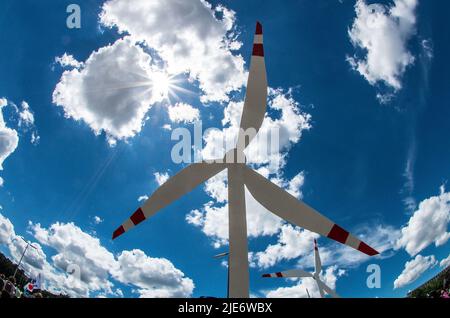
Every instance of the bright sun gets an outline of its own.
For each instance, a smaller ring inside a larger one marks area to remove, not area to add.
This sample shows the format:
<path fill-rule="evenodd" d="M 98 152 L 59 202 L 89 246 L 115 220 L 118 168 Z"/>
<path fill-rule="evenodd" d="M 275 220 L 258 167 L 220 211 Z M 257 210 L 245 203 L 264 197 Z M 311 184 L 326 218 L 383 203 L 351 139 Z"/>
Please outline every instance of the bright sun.
<path fill-rule="evenodd" d="M 168 99 L 171 92 L 171 90 L 174 86 L 175 83 L 170 75 L 164 72 L 158 72 L 152 74 L 152 86 L 153 94 L 155 94 L 155 96 L 158 96 L 162 99 Z"/>

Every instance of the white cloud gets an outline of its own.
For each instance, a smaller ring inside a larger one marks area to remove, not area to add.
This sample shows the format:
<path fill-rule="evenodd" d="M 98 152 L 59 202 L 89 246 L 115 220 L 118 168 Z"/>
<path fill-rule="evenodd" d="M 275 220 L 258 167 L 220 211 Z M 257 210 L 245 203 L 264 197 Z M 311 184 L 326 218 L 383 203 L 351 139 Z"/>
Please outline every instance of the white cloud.
<path fill-rule="evenodd" d="M 269 89 L 268 108 L 274 113 L 273 118 L 267 115 L 256 137 L 245 151 L 248 163 L 254 165 L 258 168 L 264 166 L 268 169 L 270 174 L 277 174 L 281 173 L 280 169 L 284 166 L 286 153 L 292 146 L 300 141 L 303 132 L 311 128 L 311 116 L 301 111 L 299 103 L 293 99 L 290 89 L 287 93 L 280 89 Z M 213 159 L 222 158 L 226 152 L 235 147 L 238 130 L 243 107 L 243 102 L 230 102 L 224 111 L 224 117 L 222 121 L 224 128 L 221 130 L 216 129 L 207 131 L 204 136 L 205 146 L 203 149 L 202 154 L 205 159 Z M 278 147 L 274 147 L 274 141 L 278 142 Z"/>
<path fill-rule="evenodd" d="M 4 162 L 16 149 L 19 143 L 19 139 L 17 131 L 6 126 L 6 124 L 3 115 L 3 108 L 7 106 L 8 103 L 6 99 L 2 98 L 0 100 L 0 170 L 3 170 L 3 166 Z"/>
<path fill-rule="evenodd" d="M 27 132 L 31 132 L 31 138 L 30 140 L 33 145 L 37 145 L 40 141 L 40 137 L 36 128 L 35 123 L 35 119 L 34 114 L 30 106 L 26 101 L 22 101 L 20 109 L 16 106 L 17 113 L 18 117 L 18 124 L 19 130 Z"/>
<path fill-rule="evenodd" d="M 166 259 L 156 258 L 152 258 L 148 256 L 141 250 L 134 250 L 130 251 L 124 251 L 118 256 L 117 260 L 119 267 L 113 273 L 114 278 L 125 284 L 132 284 L 138 287 L 137 293 L 139 293 L 140 297 L 156 298 L 179 297 L 177 298 L 189 297 L 192 293 L 194 288 L 194 284 L 192 280 L 184 276 L 183 272 L 174 267 L 172 263 Z"/>
<path fill-rule="evenodd" d="M 302 173 L 297 174 L 294 178 L 290 180 L 287 187 L 287 191 L 292 195 L 299 199 L 302 199 L 303 195 L 301 191 L 302 186 L 303 187 L 305 180 L 305 176 L 304 172 L 300 172 Z"/>
<path fill-rule="evenodd" d="M 363 226 L 354 230 L 353 233 L 363 241 L 377 250 L 381 255 L 377 258 L 388 258 L 393 256 L 395 252 L 394 247 L 400 235 L 400 231 L 398 229 L 388 225 L 379 224 L 371 226 Z M 347 246 L 333 241 L 330 245 L 320 246 L 320 253 L 323 265 L 330 265 L 335 264 L 342 268 L 354 268 L 367 261 L 373 258 Z M 302 266 L 313 265 L 313 254 L 309 254 L 310 259 L 304 258 L 300 259 L 299 264 Z"/>
<path fill-rule="evenodd" d="M 155 50 L 167 65 L 170 74 L 188 73 L 191 79 L 198 81 L 200 87 L 204 94 L 201 101 L 226 101 L 230 92 L 239 90 L 245 84 L 244 59 L 239 55 L 234 55 L 232 50 L 240 47 L 240 43 L 234 39 L 237 35 L 234 31 L 235 13 L 221 5 L 214 8 L 206 1 L 194 1 L 172 0 L 148 1 L 136 0 L 128 1 L 110 0 L 104 3 L 100 20 L 105 26 L 118 28 L 119 32 L 130 34 L 136 41 L 144 41 L 146 45 Z"/>
<path fill-rule="evenodd" d="M 265 291 L 264 293 L 266 297 L 271 298 L 308 298 L 308 292 L 311 298 L 320 298 L 320 293 L 317 284 L 312 278 L 301 278 L 295 285 L 288 287 L 281 287 L 274 290 Z M 332 289 L 335 290 L 336 286 L 337 279 L 345 274 L 345 271 L 339 269 L 335 266 L 331 266 L 333 267 L 329 267 L 320 275 L 323 282 Z"/>
<path fill-rule="evenodd" d="M 152 104 L 161 101 L 163 97 L 161 92 L 152 91 L 152 78 L 160 76 L 161 71 L 152 64 L 152 58 L 139 46 L 128 37 L 118 40 L 113 44 L 102 48 L 91 54 L 82 67 L 65 71 L 62 76 L 53 93 L 53 103 L 64 108 L 65 117 L 83 121 L 97 134 L 105 132 L 109 140 L 113 144 L 118 140 L 126 139 L 134 136 L 141 131 L 146 114 Z"/>
<path fill-rule="evenodd" d="M 414 57 L 409 51 L 407 46 L 408 42 L 415 33 L 416 23 L 415 10 L 418 4 L 418 0 L 394 0 L 392 6 L 387 6 L 380 4 L 372 4 L 368 5 L 365 0 L 358 0 L 355 6 L 356 13 L 356 17 L 349 32 L 349 36 L 354 47 L 359 48 L 365 51 L 365 58 L 359 58 L 355 53 L 355 57 L 346 57 L 353 69 L 359 72 L 372 86 L 378 82 L 382 82 L 397 91 L 402 88 L 401 78 L 407 67 L 414 63 Z"/>
<path fill-rule="evenodd" d="M 73 223 L 54 223 L 47 230 L 39 224 L 29 222 L 30 232 L 39 243 L 31 242 L 36 249 L 30 248 L 23 260 L 22 266 L 28 275 L 35 276 L 42 274 L 45 288 L 55 293 L 65 293 L 75 297 L 90 297 L 94 295 L 99 297 L 114 296 L 123 297 L 122 291 L 114 287 L 113 279 L 130 286 L 142 297 L 190 297 L 194 287 L 193 281 L 188 278 L 167 259 L 149 257 L 141 250 L 123 251 L 116 257 L 102 245 L 99 239 L 83 231 Z M 7 246 L 12 257 L 17 263 L 26 245 L 25 241 L 15 233 L 13 225 L 9 219 L 0 214 L 0 244 Z M 50 248 L 56 251 L 49 261 L 44 252 L 42 246 Z"/>
<path fill-rule="evenodd" d="M 434 56 L 434 52 L 433 43 L 431 39 L 425 39 L 421 41 L 421 45 L 424 53 L 427 58 L 431 60 Z"/>
<path fill-rule="evenodd" d="M 228 203 L 218 204 L 212 201 L 205 204 L 201 210 L 192 210 L 186 217 L 187 222 L 201 229 L 203 233 L 213 240 L 213 245 L 217 248 L 228 243 Z M 281 229 L 284 223 L 280 218 L 263 207 L 260 203 L 256 201 L 246 189 L 246 199 L 247 225 L 248 236 L 252 237 L 269 236 L 277 234 Z"/>
<path fill-rule="evenodd" d="M 40 224 L 31 224 L 30 228 L 34 236 L 40 244 L 50 247 L 57 252 L 51 258 L 53 265 L 62 272 L 66 272 L 72 267 L 78 276 L 80 285 L 86 292 L 85 296 L 88 296 L 90 292 L 102 291 L 107 293 L 111 293 L 113 285 L 109 280 L 109 271 L 116 266 L 114 255 L 101 245 L 100 240 L 84 232 L 77 226 L 73 223 L 54 223 L 48 229 L 42 228 Z"/>
<path fill-rule="evenodd" d="M 159 186 L 160 186 L 166 182 L 170 177 L 168 173 L 166 172 L 157 172 L 155 173 L 154 174 L 155 180 Z"/>
<path fill-rule="evenodd" d="M 103 222 L 104 221 L 101 217 L 97 216 L 94 216 L 94 223 L 98 225 L 99 224 Z"/>
<path fill-rule="evenodd" d="M 408 211 L 413 212 L 417 208 L 417 204 L 415 199 L 412 195 L 415 187 L 414 176 L 414 169 L 416 154 L 416 148 L 415 141 L 413 141 L 410 147 L 409 147 L 406 164 L 403 176 L 405 178 L 405 182 L 401 192 L 405 197 L 403 201 Z"/>
<path fill-rule="evenodd" d="M 33 126 L 34 124 L 35 118 L 34 120 L 34 115 L 28 103 L 24 101 L 21 104 L 21 110 L 19 114 L 19 126 Z"/>
<path fill-rule="evenodd" d="M 424 257 L 418 254 L 413 260 L 406 262 L 404 270 L 402 272 L 394 282 L 394 289 L 401 288 L 413 282 L 419 278 L 424 272 L 430 268 L 434 267 L 438 263 L 433 255 Z"/>
<path fill-rule="evenodd" d="M 440 266 L 440 267 L 445 268 L 449 267 L 450 265 L 450 254 L 448 257 L 442 260 L 441 259 Z"/>
<path fill-rule="evenodd" d="M 434 196 L 422 201 L 417 209 L 410 218 L 407 225 L 401 229 L 401 236 L 397 242 L 396 247 L 399 248 L 405 248 L 408 253 L 412 256 L 416 255 L 431 244 L 434 243 L 436 247 L 441 246 L 447 242 L 450 237 L 450 232 L 447 232 L 447 228 L 450 221 L 450 192 L 446 192 L 443 185 L 438 196 Z"/>
<path fill-rule="evenodd" d="M 142 202 L 148 200 L 149 197 L 147 195 L 143 195 L 138 198 L 138 202 Z"/>
<path fill-rule="evenodd" d="M 9 219 L 0 214 L 0 244 L 6 245 L 10 243 L 12 239 L 15 235 L 14 228 L 13 224 L 11 223 Z"/>
<path fill-rule="evenodd" d="M 252 254 L 252 261 L 255 262 L 258 267 L 263 268 L 268 268 L 273 266 L 282 260 L 287 260 L 296 258 L 302 256 L 304 256 L 313 251 L 313 240 L 319 238 L 319 235 L 299 228 L 295 228 L 290 225 L 286 224 L 281 227 L 280 232 L 278 236 L 278 240 L 276 244 L 269 245 L 264 251 Z"/>
<path fill-rule="evenodd" d="M 282 231 L 279 235 L 275 244 L 270 245 L 262 252 L 251 253 L 253 265 L 263 268 L 273 267 L 283 261 L 298 259 L 297 265 L 301 268 L 312 268 L 314 261 L 314 256 L 311 252 L 313 239 L 319 237 L 319 235 L 297 227 L 293 227 L 289 225 L 283 225 Z M 325 266 L 337 265 L 341 268 L 354 268 L 369 260 L 370 257 L 345 245 L 338 243 L 325 240 L 319 242 L 319 247 L 322 264 Z M 355 235 L 360 238 L 381 253 L 381 258 L 391 257 L 393 254 L 394 245 L 400 234 L 398 230 L 393 227 L 379 224 L 375 226 L 364 226 L 359 228 L 354 231 Z"/>
<path fill-rule="evenodd" d="M 182 122 L 187 123 L 191 123 L 196 121 L 200 119 L 200 113 L 198 109 L 191 106 L 191 105 L 183 103 L 177 103 L 176 105 L 168 107 L 168 111 L 169 117 L 172 122 L 178 123 Z"/>
<path fill-rule="evenodd" d="M 57 63 L 63 67 L 68 67 L 79 68 L 83 66 L 83 63 L 76 60 L 73 56 L 66 53 L 63 54 L 63 55 L 59 57 L 55 57 L 55 63 Z"/>

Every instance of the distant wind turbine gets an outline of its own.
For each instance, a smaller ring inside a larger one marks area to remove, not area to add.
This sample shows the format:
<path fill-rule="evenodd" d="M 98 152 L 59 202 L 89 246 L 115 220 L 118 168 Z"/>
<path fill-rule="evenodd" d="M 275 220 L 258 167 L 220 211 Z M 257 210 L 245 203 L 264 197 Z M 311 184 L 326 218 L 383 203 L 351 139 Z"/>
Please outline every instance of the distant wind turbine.
<path fill-rule="evenodd" d="M 223 159 L 195 163 L 185 168 L 158 188 L 148 200 L 128 219 L 113 232 L 113 240 L 128 231 L 184 195 L 190 192 L 199 185 L 226 169 L 228 170 L 229 233 L 229 298 L 249 298 L 249 274 L 245 190 L 246 186 L 252 196 L 268 210 L 282 218 L 294 224 L 349 246 L 371 256 L 379 253 L 324 216 L 265 178 L 246 165 L 244 151 L 262 125 L 266 111 L 268 88 L 264 55 L 262 26 L 258 21 L 254 40 L 253 49 L 244 105 L 236 148 L 228 152 Z M 248 133 L 253 130 L 254 134 Z"/>
<path fill-rule="evenodd" d="M 321 261 L 318 248 L 317 242 L 314 238 L 314 245 L 315 265 L 315 269 L 314 273 L 310 273 L 299 269 L 292 270 L 268 274 L 263 274 L 262 277 L 271 278 L 269 277 L 278 278 L 312 278 L 316 281 L 319 291 L 321 298 L 324 298 L 326 292 L 328 294 L 334 298 L 340 298 L 340 296 L 332 289 L 328 286 L 321 280 L 320 275 L 322 268 Z M 308 297 L 310 299 L 310 295 L 308 289 L 306 289 Z"/>

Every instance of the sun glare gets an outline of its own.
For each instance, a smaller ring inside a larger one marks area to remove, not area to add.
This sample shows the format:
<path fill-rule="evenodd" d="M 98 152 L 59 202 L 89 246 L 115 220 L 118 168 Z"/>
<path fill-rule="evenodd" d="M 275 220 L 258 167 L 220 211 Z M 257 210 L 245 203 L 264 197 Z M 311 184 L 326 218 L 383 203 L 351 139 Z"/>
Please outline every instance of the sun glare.
<path fill-rule="evenodd" d="M 155 96 L 159 96 L 162 99 L 168 99 L 172 89 L 174 85 L 174 81 L 172 80 L 171 76 L 164 72 L 160 72 L 152 74 L 152 89 Z"/>

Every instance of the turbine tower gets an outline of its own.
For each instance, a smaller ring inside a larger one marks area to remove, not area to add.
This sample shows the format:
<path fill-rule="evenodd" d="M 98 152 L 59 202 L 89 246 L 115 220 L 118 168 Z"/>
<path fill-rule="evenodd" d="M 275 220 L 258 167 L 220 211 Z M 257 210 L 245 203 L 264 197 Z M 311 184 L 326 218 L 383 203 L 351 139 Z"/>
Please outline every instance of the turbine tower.
<path fill-rule="evenodd" d="M 245 199 L 245 186 L 257 201 L 258 201 L 268 210 L 289 222 L 349 246 L 371 256 L 379 253 L 324 216 L 254 171 L 246 165 L 244 151 L 262 125 L 266 111 L 267 95 L 268 88 L 264 56 L 262 25 L 258 22 L 256 26 L 256 30 L 244 105 L 236 148 L 228 152 L 223 159 L 194 163 L 182 170 L 158 188 L 146 202 L 128 219 L 113 232 L 113 240 L 152 216 L 156 213 L 212 177 L 224 170 L 228 170 L 229 233 L 229 298 L 249 298 L 249 276 L 247 230 Z"/>
<path fill-rule="evenodd" d="M 318 248 L 317 242 L 314 238 L 314 247 L 315 265 L 315 269 L 314 273 L 310 273 L 299 269 L 292 270 L 268 274 L 263 274 L 262 277 L 267 278 L 313 278 L 316 282 L 322 299 L 325 297 L 325 293 L 329 294 L 332 298 L 340 298 L 340 296 L 332 289 L 328 286 L 320 279 L 320 275 L 322 268 L 321 261 Z M 307 289 L 308 298 L 310 298 L 308 290 Z"/>

